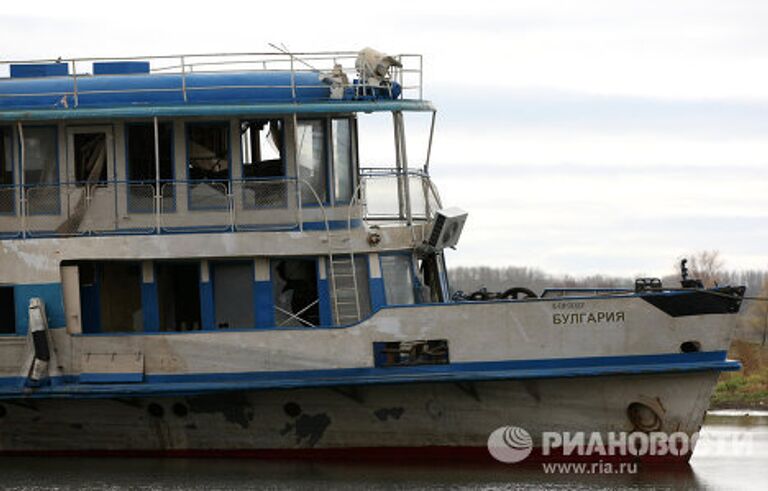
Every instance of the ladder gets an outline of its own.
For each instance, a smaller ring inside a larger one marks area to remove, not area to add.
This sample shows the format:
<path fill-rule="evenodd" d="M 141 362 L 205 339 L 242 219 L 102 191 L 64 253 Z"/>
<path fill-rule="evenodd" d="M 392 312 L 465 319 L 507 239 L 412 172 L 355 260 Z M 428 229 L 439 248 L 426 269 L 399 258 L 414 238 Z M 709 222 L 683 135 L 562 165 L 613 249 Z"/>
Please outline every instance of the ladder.
<path fill-rule="evenodd" d="M 329 253 L 328 270 L 331 287 L 330 295 L 332 300 L 335 319 L 335 324 L 342 325 L 358 322 L 361 318 L 361 311 L 357 277 L 355 266 L 355 256 L 350 247 L 350 235 L 347 230 L 337 232 L 333 231 L 329 232 Z"/>

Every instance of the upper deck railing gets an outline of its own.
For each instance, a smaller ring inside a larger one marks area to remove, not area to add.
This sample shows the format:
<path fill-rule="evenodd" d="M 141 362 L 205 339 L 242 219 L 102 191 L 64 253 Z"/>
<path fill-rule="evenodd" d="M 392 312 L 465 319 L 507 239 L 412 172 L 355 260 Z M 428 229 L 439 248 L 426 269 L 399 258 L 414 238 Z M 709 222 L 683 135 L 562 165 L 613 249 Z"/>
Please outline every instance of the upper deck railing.
<path fill-rule="evenodd" d="M 352 201 L 332 206 L 324 202 L 308 182 L 292 177 L 267 178 L 140 181 L 105 180 L 96 182 L 41 183 L 24 185 L 0 185 L 0 239 L 113 235 L 148 235 L 198 232 L 203 233 L 265 231 L 288 231 L 331 227 L 329 220 L 337 227 L 352 228 L 355 222 L 404 221 L 400 191 L 403 187 L 403 179 L 408 179 L 413 221 L 428 221 L 441 206 L 439 195 L 428 175 L 420 171 L 362 168 L 358 185 Z"/>
<path fill-rule="evenodd" d="M 423 57 L 418 54 L 400 54 L 392 56 L 403 66 L 391 66 L 388 79 L 392 84 L 374 85 L 360 79 L 356 66 L 358 51 L 327 51 L 323 52 L 278 52 L 193 54 L 150 56 L 70 58 L 0 61 L 0 89 L 9 81 L 20 82 L 47 79 L 64 80 L 68 83 L 48 86 L 38 84 L 31 90 L 22 85 L 10 86 L 8 90 L 0 90 L 0 109 L 4 101 L 14 97 L 24 101 L 52 100 L 67 108 L 80 106 L 86 100 L 114 96 L 118 98 L 130 95 L 141 97 L 170 98 L 176 103 L 193 103 L 205 99 L 206 95 L 228 91 L 237 94 L 271 92 L 295 101 L 301 100 L 302 96 L 316 96 L 321 88 L 327 99 L 361 99 L 385 95 L 392 99 L 423 100 Z M 152 80 L 162 82 L 154 84 L 117 85 L 108 83 L 109 77 L 121 76 L 123 82 L 153 74 Z M 248 78 L 208 77 L 201 83 L 200 74 L 272 74 L 251 84 Z M 12 65 L 34 65 L 42 70 L 39 77 L 29 71 L 22 77 L 12 77 Z M 42 68 L 53 64 L 64 67 L 46 75 Z"/>

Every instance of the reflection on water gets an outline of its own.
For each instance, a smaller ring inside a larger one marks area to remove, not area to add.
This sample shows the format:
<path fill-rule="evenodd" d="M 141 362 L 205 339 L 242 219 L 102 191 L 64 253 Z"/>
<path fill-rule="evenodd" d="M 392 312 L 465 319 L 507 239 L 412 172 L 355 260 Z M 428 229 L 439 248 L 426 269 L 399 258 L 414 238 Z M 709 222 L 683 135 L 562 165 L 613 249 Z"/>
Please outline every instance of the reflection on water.
<path fill-rule="evenodd" d="M 709 416 L 690 466 L 654 467 L 640 467 L 638 474 L 606 475 L 545 474 L 539 466 L 475 466 L 461 465 L 439 466 L 388 466 L 354 465 L 301 462 L 268 462 L 243 459 L 147 459 L 3 458 L 0 462 L 0 485 L 6 489 L 84 489 L 126 488 L 139 489 L 250 489 L 256 488 L 289 489 L 331 488 L 336 489 L 381 489 L 404 488 L 439 489 L 447 488 L 504 489 L 547 489 L 551 490 L 594 489 L 768 489 L 768 413 L 749 417 L 716 413 Z"/>

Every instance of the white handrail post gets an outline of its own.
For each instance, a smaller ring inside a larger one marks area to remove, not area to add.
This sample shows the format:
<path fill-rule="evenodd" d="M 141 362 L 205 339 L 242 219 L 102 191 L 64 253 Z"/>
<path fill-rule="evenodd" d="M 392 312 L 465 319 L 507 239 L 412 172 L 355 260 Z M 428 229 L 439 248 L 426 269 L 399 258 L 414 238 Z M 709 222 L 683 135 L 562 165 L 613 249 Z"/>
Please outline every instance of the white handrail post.
<path fill-rule="evenodd" d="M 155 115 L 153 119 L 154 133 L 154 143 L 155 165 L 155 194 L 154 198 L 155 208 L 155 217 L 156 233 L 160 233 L 161 222 L 160 221 L 160 215 L 162 207 L 161 198 L 160 165 L 159 140 L 159 128 L 158 119 Z"/>
<path fill-rule="evenodd" d="M 433 140 L 434 133 L 436 120 L 436 110 L 432 110 L 432 114 L 429 137 L 428 142 L 428 146 L 426 158 L 424 166 L 424 172 L 429 176 L 429 168 L 431 156 Z"/>
<path fill-rule="evenodd" d="M 78 85 L 76 61 L 72 59 L 73 83 L 73 96 L 74 108 L 78 107 L 79 104 Z"/>
<path fill-rule="evenodd" d="M 23 129 L 21 121 L 17 121 L 17 130 L 20 148 L 20 160 L 19 164 L 20 186 L 20 203 L 21 225 L 22 238 L 26 238 L 27 232 L 26 228 L 27 204 L 27 198 L 25 176 L 25 146 Z"/>
<path fill-rule="evenodd" d="M 186 72 L 185 57 L 181 55 L 180 60 L 181 71 L 182 83 L 182 88 L 183 100 L 186 104 L 187 100 L 186 81 Z"/>
<path fill-rule="evenodd" d="M 294 160 L 296 184 L 297 204 L 298 221 L 299 231 L 303 231 L 302 197 L 301 181 L 299 159 L 299 136 L 298 134 L 299 130 L 297 114 L 294 112 L 292 116 L 294 143 Z"/>
<path fill-rule="evenodd" d="M 294 58 L 293 54 L 289 54 L 290 58 L 291 83 L 291 88 L 292 98 L 295 103 L 296 101 L 296 77 L 294 63 Z"/>

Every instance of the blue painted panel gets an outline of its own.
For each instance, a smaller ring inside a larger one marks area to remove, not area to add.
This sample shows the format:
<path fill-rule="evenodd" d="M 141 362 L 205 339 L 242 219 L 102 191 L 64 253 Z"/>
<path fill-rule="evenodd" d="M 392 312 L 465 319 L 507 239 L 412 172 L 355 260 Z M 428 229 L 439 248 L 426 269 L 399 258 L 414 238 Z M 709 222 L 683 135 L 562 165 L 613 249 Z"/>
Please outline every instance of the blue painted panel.
<path fill-rule="evenodd" d="M 274 302 L 273 298 L 272 285 L 271 281 L 255 281 L 253 290 L 254 294 L 255 318 L 255 323 L 257 328 L 268 328 L 273 327 L 275 323 Z"/>
<path fill-rule="evenodd" d="M 82 373 L 79 377 L 79 382 L 87 384 L 94 383 L 98 384 L 105 383 L 139 383 L 143 381 L 143 373 Z"/>
<path fill-rule="evenodd" d="M 156 282 L 150 283 L 141 282 L 141 294 L 143 321 L 143 330 L 146 332 L 156 332 L 160 330 L 160 318 L 159 311 L 158 290 Z"/>
<path fill-rule="evenodd" d="M 68 75 L 68 64 L 64 63 L 52 63 L 48 64 L 10 64 L 10 74 L 11 78 L 32 78 L 41 77 L 64 76 Z"/>
<path fill-rule="evenodd" d="M 200 296 L 201 316 L 202 330 L 215 330 L 215 308 L 213 286 L 212 281 L 204 282 L 201 281 L 199 285 Z M 213 268 L 209 268 L 212 274 Z"/>
<path fill-rule="evenodd" d="M 407 367 L 374 368 L 370 367 L 274 372 L 222 373 L 164 375 L 146 375 L 144 384 L 114 384 L 66 386 L 77 382 L 73 376 L 53 378 L 50 386 L 41 388 L 34 392 L 22 394 L 21 383 L 25 379 L 18 377 L 0 377 L 0 398 L 23 397 L 39 398 L 67 397 L 71 398 L 164 395 L 188 395 L 235 390 L 254 390 L 351 385 L 376 385 L 380 384 L 539 379 L 548 378 L 606 376 L 611 375 L 669 373 L 705 371 L 733 371 L 741 368 L 738 362 L 726 360 L 726 351 L 678 354 L 634 355 L 559 359 L 511 360 L 488 362 L 464 362 L 445 365 L 430 365 Z"/>
<path fill-rule="evenodd" d="M 101 331 L 101 320 L 100 297 L 100 293 L 98 284 L 88 286 L 84 286 L 80 288 L 82 323 L 82 333 L 97 333 Z"/>
<path fill-rule="evenodd" d="M 414 111 L 434 111 L 435 107 L 430 101 L 402 100 L 394 101 L 336 101 L 301 103 L 253 103 L 193 105 L 141 105 L 105 108 L 65 108 L 53 100 L 50 106 L 33 110 L 18 110 L 0 107 L 0 121 L 47 121 L 116 118 L 187 117 L 197 116 L 216 117 L 241 117 L 245 115 L 268 115 L 296 113 L 301 114 L 315 114 L 367 112 Z"/>
<path fill-rule="evenodd" d="M 48 284 L 22 285 L 15 285 L 14 289 L 16 312 L 16 328 L 18 334 L 26 334 L 28 330 L 28 314 L 29 300 L 36 297 L 41 298 L 44 302 L 49 328 L 58 328 L 66 326 L 66 319 L 64 309 L 62 291 L 60 283 L 50 283 Z"/>
<path fill-rule="evenodd" d="M 148 74 L 150 71 L 150 63 L 146 61 L 124 61 L 120 62 L 93 62 L 93 75 L 109 75 L 132 74 Z"/>
<path fill-rule="evenodd" d="M 322 326 L 330 326 L 334 324 L 331 306 L 330 291 L 329 282 L 327 278 L 326 279 L 318 280 L 318 292 L 319 302 L 320 324 Z"/>
<path fill-rule="evenodd" d="M 372 312 L 375 312 L 386 305 L 386 297 L 383 278 L 377 278 L 369 277 L 369 287 L 371 303 Z"/>

